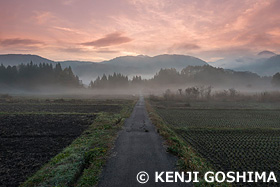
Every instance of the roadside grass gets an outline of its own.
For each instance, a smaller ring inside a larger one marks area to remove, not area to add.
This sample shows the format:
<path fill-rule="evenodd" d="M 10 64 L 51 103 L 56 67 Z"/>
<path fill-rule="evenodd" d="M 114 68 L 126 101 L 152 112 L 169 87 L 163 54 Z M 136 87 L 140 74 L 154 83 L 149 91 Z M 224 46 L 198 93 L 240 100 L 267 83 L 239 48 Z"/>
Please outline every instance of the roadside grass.
<path fill-rule="evenodd" d="M 117 133 L 123 124 L 125 119 L 129 116 L 132 110 L 134 102 L 130 102 L 123 105 L 121 112 L 116 114 L 102 112 L 97 114 L 97 117 L 91 125 L 82 134 L 60 153 L 54 157 L 38 171 L 24 182 L 21 186 L 25 187 L 34 186 L 84 186 L 92 186 L 96 185 L 103 166 L 106 160 L 107 155 L 112 145 Z"/>
<path fill-rule="evenodd" d="M 179 159 L 177 163 L 178 169 L 185 172 L 190 171 L 199 171 L 199 183 L 194 183 L 194 186 L 216 186 L 220 187 L 225 186 L 232 186 L 228 183 L 207 183 L 203 178 L 204 174 L 209 171 L 215 171 L 211 165 L 204 159 L 184 140 L 176 134 L 175 130 L 171 127 L 157 114 L 155 110 L 150 103 L 149 99 L 147 97 L 146 102 L 146 107 L 149 114 L 150 119 L 157 128 L 158 133 L 163 136 L 166 141 L 167 147 L 168 145 L 167 151 L 177 156 Z"/>

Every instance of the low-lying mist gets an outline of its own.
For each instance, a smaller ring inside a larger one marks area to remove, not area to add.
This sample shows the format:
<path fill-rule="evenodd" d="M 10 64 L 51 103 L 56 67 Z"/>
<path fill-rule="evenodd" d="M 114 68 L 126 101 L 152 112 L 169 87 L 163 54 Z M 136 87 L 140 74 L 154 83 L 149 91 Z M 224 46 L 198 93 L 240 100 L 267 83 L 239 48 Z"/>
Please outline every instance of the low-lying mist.
<path fill-rule="evenodd" d="M 115 73 L 98 77 L 94 80 L 90 80 L 86 86 L 81 79 L 73 73 L 71 67 L 63 68 L 58 64 L 54 67 L 50 64 L 36 64 L 30 63 L 26 65 L 14 66 L 1 66 L 0 83 L 0 93 L 12 95 L 23 95 L 30 96 L 35 95 L 42 96 L 57 97 L 61 96 L 68 97 L 81 97 L 104 96 L 129 95 L 136 95 L 140 94 L 147 95 L 162 95 L 168 90 L 174 93 L 180 93 L 180 95 L 188 94 L 191 89 L 199 95 L 206 92 L 210 95 L 220 91 L 224 94 L 215 94 L 221 97 L 227 93 L 231 93 L 233 90 L 237 93 L 248 94 L 274 92 L 280 89 L 280 74 L 278 73 L 271 77 L 266 76 L 262 77 L 255 73 L 247 72 L 241 72 L 212 67 L 208 65 L 200 66 L 189 66 L 179 71 L 174 68 L 162 69 L 150 78 L 143 77 L 142 75 L 130 76 L 124 75 L 120 73 Z"/>

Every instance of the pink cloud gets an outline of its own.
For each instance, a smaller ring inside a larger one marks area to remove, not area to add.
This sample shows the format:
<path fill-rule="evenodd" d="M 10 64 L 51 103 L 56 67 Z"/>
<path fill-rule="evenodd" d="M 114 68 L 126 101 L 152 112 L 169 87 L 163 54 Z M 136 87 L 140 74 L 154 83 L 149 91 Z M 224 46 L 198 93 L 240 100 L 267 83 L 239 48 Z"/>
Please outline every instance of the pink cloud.
<path fill-rule="evenodd" d="M 47 1 L 29 0 L 24 1 L 18 0 L 11 1 L 0 1 L 0 35 L 2 39 L 1 50 L 11 53 L 21 49 L 26 50 L 28 46 L 43 45 L 38 38 L 44 42 L 44 48 L 39 52 L 47 57 L 63 59 L 74 59 L 81 58 L 89 60 L 92 58 L 105 59 L 125 54 L 140 54 L 155 55 L 163 53 L 172 53 L 189 54 L 211 58 L 222 57 L 227 55 L 240 53 L 244 54 L 267 49 L 280 53 L 280 16 L 279 12 L 280 1 L 276 0 L 265 1 L 261 0 L 251 0 L 241 1 L 227 0 L 223 1 L 217 0 L 194 1 L 188 0 L 156 0 L 152 1 L 140 0 L 110 0 L 106 1 L 92 0 L 79 1 L 75 0 L 51 0 Z M 236 49 L 233 54 L 231 49 Z M 112 31 L 124 31 L 122 33 Z M 13 49 L 12 45 L 18 47 Z M 106 35 L 103 33 L 111 33 Z"/>
<path fill-rule="evenodd" d="M 40 45 L 44 44 L 44 42 L 36 40 L 30 39 L 14 38 L 10 38 L 12 39 L 6 39 L 0 40 L 0 46 L 4 47 L 13 46 L 21 46 L 19 45 L 25 46 L 29 46 L 36 45 L 40 44 Z"/>
<path fill-rule="evenodd" d="M 87 46 L 102 47 L 116 45 L 118 45 L 132 41 L 132 39 L 128 37 L 124 36 L 122 35 L 124 34 L 117 32 L 113 32 L 115 33 L 108 34 L 105 36 L 99 39 L 90 42 L 80 43 L 83 45 Z"/>

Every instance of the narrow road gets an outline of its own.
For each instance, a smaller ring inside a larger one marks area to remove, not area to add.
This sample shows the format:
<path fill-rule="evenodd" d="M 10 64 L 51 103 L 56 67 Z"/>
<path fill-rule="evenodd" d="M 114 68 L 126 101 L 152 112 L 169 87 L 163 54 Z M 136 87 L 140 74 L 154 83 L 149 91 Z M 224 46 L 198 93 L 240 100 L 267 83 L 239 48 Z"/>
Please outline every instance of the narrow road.
<path fill-rule="evenodd" d="M 156 131 L 155 127 L 151 124 L 145 106 L 144 98 L 140 97 L 130 117 L 126 121 L 124 127 L 116 141 L 110 157 L 107 162 L 102 173 L 98 186 L 103 187 L 119 187 L 150 186 L 192 186 L 191 184 L 185 183 L 169 183 L 155 182 L 155 172 L 170 171 L 174 171 L 176 170 L 175 166 L 177 158 L 174 156 L 166 152 L 166 149 L 163 144 L 164 142 L 161 136 Z M 149 181 L 145 184 L 141 184 L 137 181 L 136 176 L 140 171 L 144 171 L 148 173 L 149 177 Z M 165 175 L 163 175 L 163 179 L 165 180 Z"/>

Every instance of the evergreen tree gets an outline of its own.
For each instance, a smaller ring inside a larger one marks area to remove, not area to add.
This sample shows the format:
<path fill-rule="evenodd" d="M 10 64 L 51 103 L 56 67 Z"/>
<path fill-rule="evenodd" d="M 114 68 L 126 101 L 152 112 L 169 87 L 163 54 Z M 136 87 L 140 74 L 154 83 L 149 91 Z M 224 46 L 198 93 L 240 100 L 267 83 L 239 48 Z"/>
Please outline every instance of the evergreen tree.
<path fill-rule="evenodd" d="M 39 63 L 39 65 L 35 64 L 31 61 L 30 63 L 26 64 L 21 64 L 18 66 L 9 66 L 5 67 L 2 63 L 0 69 L 0 84 L 11 86 L 17 86 L 26 88 L 30 88 L 38 86 L 53 85 L 59 86 L 78 87 L 82 86 L 78 76 L 74 75 L 72 71 L 71 67 L 65 68 L 63 71 L 60 64 L 56 64 L 54 69 L 52 64 Z"/>

